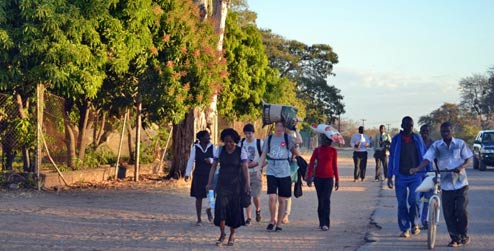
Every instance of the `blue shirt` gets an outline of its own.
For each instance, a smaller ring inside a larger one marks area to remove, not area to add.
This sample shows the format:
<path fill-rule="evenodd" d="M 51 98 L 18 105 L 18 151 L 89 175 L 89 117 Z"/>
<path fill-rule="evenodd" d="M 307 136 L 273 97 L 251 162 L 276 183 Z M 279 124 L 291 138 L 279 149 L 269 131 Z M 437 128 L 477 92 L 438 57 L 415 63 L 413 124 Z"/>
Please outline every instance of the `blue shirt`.
<path fill-rule="evenodd" d="M 424 158 L 432 162 L 436 159 L 439 170 L 453 170 L 461 165 L 468 159 L 473 157 L 473 153 L 464 141 L 460 139 L 453 138 L 449 146 L 442 139 L 434 142 L 425 154 Z M 465 169 L 462 169 L 459 173 L 449 172 L 445 172 L 441 173 L 441 189 L 448 191 L 460 189 L 468 185 L 467 175 Z"/>

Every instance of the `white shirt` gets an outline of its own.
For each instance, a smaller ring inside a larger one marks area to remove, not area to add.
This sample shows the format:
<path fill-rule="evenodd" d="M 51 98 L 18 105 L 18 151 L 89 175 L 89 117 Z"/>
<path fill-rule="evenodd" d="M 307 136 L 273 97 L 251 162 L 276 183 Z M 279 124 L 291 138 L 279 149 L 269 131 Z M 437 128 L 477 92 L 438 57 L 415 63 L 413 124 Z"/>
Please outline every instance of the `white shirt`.
<path fill-rule="evenodd" d="M 473 157 L 473 154 L 470 149 L 463 140 L 454 138 L 452 140 L 449 146 L 445 143 L 443 139 L 437 140 L 431 145 L 424 156 L 424 159 L 426 159 L 433 163 L 434 159 L 437 159 L 437 165 L 440 170 L 452 170 L 463 164 L 465 160 Z M 460 189 L 468 184 L 467 176 L 464 168 L 459 173 L 449 172 L 445 172 L 441 173 L 441 189 L 448 191 Z"/>
<path fill-rule="evenodd" d="M 366 148 L 365 143 L 369 144 L 370 147 L 370 138 L 365 134 L 356 133 L 352 135 L 350 142 L 351 147 L 354 148 L 354 151 L 361 152 L 366 152 L 367 150 L 367 146 Z M 360 145 L 358 149 L 355 148 L 355 146 L 359 141 L 360 143 Z"/>
<path fill-rule="evenodd" d="M 213 147 L 213 155 L 216 150 L 215 151 L 215 146 L 211 143 L 208 144 L 206 148 L 207 149 L 203 149 L 199 142 L 197 143 L 192 146 L 191 150 L 187 164 L 185 175 L 185 176 L 190 177 L 190 175 L 192 171 L 193 164 L 195 160 L 196 150 L 196 146 L 198 146 L 200 150 L 204 153 L 211 147 Z M 212 164 L 212 159 L 211 162 Z"/>

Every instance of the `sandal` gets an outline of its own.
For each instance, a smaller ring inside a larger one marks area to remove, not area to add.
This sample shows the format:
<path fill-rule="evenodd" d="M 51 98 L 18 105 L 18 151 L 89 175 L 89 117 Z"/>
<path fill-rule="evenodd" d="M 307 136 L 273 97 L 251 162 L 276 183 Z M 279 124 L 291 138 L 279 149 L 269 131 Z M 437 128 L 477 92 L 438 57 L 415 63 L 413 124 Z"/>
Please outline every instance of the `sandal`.
<path fill-rule="evenodd" d="M 226 235 L 227 234 L 221 234 L 219 239 L 216 241 L 216 245 L 219 246 L 221 246 L 223 243 L 225 239 Z"/>
<path fill-rule="evenodd" d="M 227 246 L 234 246 L 234 241 L 235 241 L 234 237 L 230 237 L 230 239 L 228 241 Z"/>
<path fill-rule="evenodd" d="M 245 222 L 246 227 L 247 226 L 251 224 L 251 220 L 249 217 Z"/>

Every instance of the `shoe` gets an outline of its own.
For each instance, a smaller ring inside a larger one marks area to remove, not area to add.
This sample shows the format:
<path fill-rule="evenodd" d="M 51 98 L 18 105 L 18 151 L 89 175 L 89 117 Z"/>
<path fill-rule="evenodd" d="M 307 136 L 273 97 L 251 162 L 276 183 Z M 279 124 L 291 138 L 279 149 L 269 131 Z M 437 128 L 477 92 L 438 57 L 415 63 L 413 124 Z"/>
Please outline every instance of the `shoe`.
<path fill-rule="evenodd" d="M 461 247 L 462 245 L 462 243 L 458 241 L 452 240 L 448 245 L 448 247 Z"/>
<path fill-rule="evenodd" d="M 400 237 L 407 238 L 411 237 L 410 236 L 410 230 L 405 230 L 407 231 L 403 231 L 400 235 Z"/>
<path fill-rule="evenodd" d="M 275 232 L 281 232 L 282 230 L 282 228 L 277 226 L 275 229 Z"/>
<path fill-rule="evenodd" d="M 219 239 L 216 241 L 216 245 L 219 246 L 221 246 L 223 243 L 225 239 L 226 235 L 227 234 L 221 234 Z"/>
<path fill-rule="evenodd" d="M 262 218 L 260 209 L 259 211 L 256 211 L 256 222 L 260 222 Z"/>
<path fill-rule="evenodd" d="M 411 234 L 412 233 L 414 235 L 418 235 L 420 233 L 420 229 L 419 229 L 418 225 L 416 225 L 412 226 Z"/>
<path fill-rule="evenodd" d="M 362 184 L 364 181 L 364 179 L 361 179 Z"/>
<path fill-rule="evenodd" d="M 266 230 L 271 231 L 274 229 L 274 224 L 270 223 L 270 225 L 269 223 L 267 227 Z"/>
<path fill-rule="evenodd" d="M 210 224 L 213 220 L 213 217 L 211 212 L 211 208 L 207 208 L 206 211 L 209 223 L 210 221 Z"/>
<path fill-rule="evenodd" d="M 359 181 L 356 179 L 354 179 L 355 184 L 357 182 Z"/>
<path fill-rule="evenodd" d="M 201 221 L 197 221 L 199 222 L 196 222 L 195 226 L 199 226 L 197 227 L 202 226 L 202 222 Z"/>
<path fill-rule="evenodd" d="M 247 226 L 251 224 L 251 220 L 249 217 L 245 222 L 246 227 Z"/>
<path fill-rule="evenodd" d="M 466 245 L 470 243 L 470 241 L 471 241 L 469 236 L 464 237 L 461 241 L 461 244 Z"/>
<path fill-rule="evenodd" d="M 423 230 L 428 230 L 428 224 L 427 223 L 423 225 L 420 229 Z"/>
<path fill-rule="evenodd" d="M 321 229 L 323 231 L 328 231 L 329 229 L 329 227 L 327 226 L 322 226 Z"/>

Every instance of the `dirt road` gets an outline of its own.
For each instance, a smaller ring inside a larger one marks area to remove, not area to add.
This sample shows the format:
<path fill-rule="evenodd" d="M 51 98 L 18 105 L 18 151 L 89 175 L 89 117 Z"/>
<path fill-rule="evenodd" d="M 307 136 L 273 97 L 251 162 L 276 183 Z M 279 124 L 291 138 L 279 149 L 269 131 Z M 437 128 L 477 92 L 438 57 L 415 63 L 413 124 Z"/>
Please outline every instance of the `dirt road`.
<path fill-rule="evenodd" d="M 194 226 L 195 218 L 194 199 L 188 196 L 188 185 L 181 180 L 172 184 L 161 181 L 153 181 L 142 184 L 128 184 L 109 189 L 77 189 L 58 192 L 8 191 L 0 191 L 0 250 L 218 250 L 214 243 L 219 235 L 219 229 L 212 224 L 205 224 L 200 227 Z M 263 219 L 261 223 L 254 222 L 251 226 L 239 228 L 234 247 L 223 247 L 223 249 L 250 250 L 355 250 L 364 244 L 366 234 L 373 226 L 369 224 L 369 219 L 375 207 L 380 184 L 372 181 L 374 173 L 373 162 L 369 161 L 367 181 L 363 183 L 354 183 L 352 178 L 353 166 L 350 158 L 340 158 L 340 191 L 333 192 L 331 214 L 331 229 L 327 233 L 319 230 L 317 220 L 317 201 L 314 189 L 304 186 L 304 195 L 297 199 L 293 198 L 292 213 L 289 224 L 285 225 L 282 232 L 266 232 L 265 228 L 268 222 L 267 195 L 263 191 L 262 200 Z"/>

